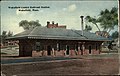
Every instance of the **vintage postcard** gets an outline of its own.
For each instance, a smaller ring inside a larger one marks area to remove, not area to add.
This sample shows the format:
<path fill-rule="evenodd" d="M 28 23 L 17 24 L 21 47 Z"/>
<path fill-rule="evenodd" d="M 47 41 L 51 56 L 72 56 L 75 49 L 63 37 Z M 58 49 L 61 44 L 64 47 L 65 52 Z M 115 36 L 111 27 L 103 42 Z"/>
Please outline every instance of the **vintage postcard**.
<path fill-rule="evenodd" d="M 120 75 L 119 64 L 120 39 L 119 12 L 119 0 L 105 0 L 107 1 L 101 0 L 63 0 L 65 1 L 57 0 L 17 0 L 19 1 L 13 0 L 2 0 L 1 3 L 1 32 L 0 36 L 1 40 L 0 46 L 1 50 L 0 55 L 1 53 L 1 76 L 25 76 L 58 75 L 112 75 Z"/>

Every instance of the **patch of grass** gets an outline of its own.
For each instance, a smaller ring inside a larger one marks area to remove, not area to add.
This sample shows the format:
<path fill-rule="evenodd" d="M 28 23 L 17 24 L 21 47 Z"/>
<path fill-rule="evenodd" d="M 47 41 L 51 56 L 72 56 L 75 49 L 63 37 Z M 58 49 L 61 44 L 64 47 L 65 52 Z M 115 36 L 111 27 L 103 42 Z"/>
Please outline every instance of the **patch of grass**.
<path fill-rule="evenodd" d="M 0 52 L 0 54 L 6 54 L 8 53 Z"/>

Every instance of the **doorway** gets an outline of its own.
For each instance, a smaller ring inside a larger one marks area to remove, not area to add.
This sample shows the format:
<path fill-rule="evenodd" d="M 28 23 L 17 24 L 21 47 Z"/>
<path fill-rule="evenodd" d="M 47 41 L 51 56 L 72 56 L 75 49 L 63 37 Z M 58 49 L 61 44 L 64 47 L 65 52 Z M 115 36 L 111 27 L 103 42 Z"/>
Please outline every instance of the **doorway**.
<path fill-rule="evenodd" d="M 66 55 L 69 55 L 69 46 L 66 45 Z"/>
<path fill-rule="evenodd" d="M 81 55 L 83 55 L 83 47 L 81 43 L 80 45 Z"/>
<path fill-rule="evenodd" d="M 91 54 L 91 46 L 89 46 L 89 54 Z"/>
<path fill-rule="evenodd" d="M 47 54 L 50 55 L 51 55 L 51 49 L 52 51 L 51 46 L 47 46 Z"/>

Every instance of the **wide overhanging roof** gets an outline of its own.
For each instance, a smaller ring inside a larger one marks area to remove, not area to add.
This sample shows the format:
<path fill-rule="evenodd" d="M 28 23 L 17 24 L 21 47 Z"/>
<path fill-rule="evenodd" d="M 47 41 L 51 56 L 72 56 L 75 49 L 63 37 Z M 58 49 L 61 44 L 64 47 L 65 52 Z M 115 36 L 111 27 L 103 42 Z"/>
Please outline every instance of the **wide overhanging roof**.
<path fill-rule="evenodd" d="M 100 41 L 110 41 L 108 40 L 110 39 L 106 38 L 100 36 L 97 36 L 96 34 L 84 31 L 84 33 L 83 31 L 84 35 L 82 35 L 82 31 L 78 30 L 65 29 L 61 28 L 52 28 L 42 27 L 40 26 L 33 29 L 27 30 L 17 34 L 12 37 L 6 38 L 9 39 L 48 39 L 63 40 L 85 40 Z"/>

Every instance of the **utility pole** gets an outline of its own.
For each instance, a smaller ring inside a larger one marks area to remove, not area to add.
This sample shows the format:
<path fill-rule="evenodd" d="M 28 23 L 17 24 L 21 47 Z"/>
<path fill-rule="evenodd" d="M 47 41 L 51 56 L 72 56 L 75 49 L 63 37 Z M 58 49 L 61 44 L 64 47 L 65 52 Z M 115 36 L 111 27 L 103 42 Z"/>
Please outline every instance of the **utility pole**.
<path fill-rule="evenodd" d="M 118 50 L 120 47 L 120 19 L 119 21 L 120 17 L 120 9 L 118 11 L 119 20 L 118 18 Z M 120 0 L 118 3 L 119 7 L 120 7 Z"/>

